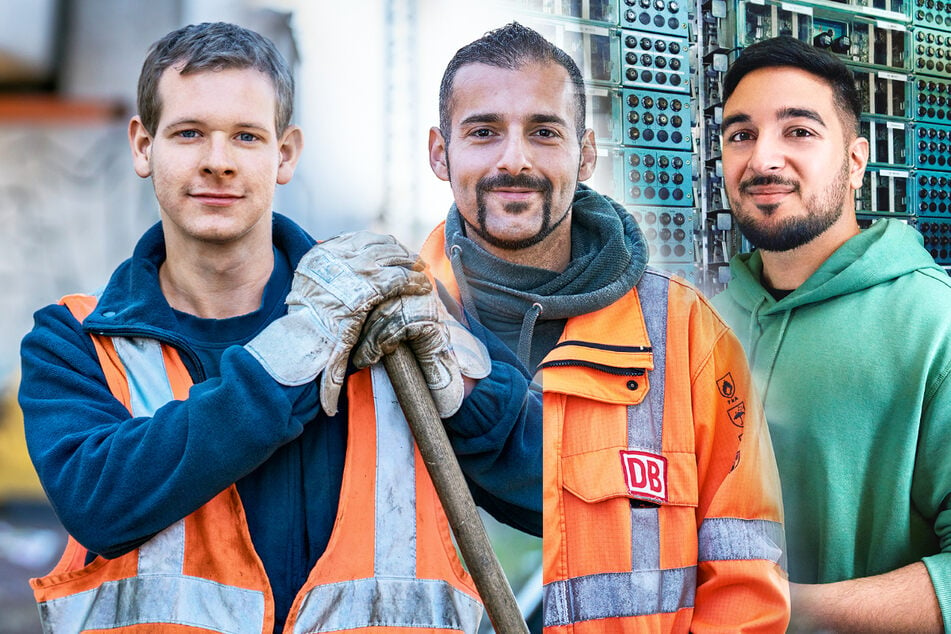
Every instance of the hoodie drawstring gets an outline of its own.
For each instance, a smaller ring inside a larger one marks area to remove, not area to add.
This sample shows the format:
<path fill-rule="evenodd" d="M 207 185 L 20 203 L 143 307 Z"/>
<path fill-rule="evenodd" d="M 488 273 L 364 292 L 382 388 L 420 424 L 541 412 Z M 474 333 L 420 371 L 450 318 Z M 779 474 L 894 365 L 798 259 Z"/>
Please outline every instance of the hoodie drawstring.
<path fill-rule="evenodd" d="M 524 316 L 519 337 L 517 355 L 519 359 L 526 368 L 530 367 L 529 365 L 535 325 L 544 308 L 538 302 L 534 302 Z"/>
<path fill-rule="evenodd" d="M 482 323 L 466 277 L 461 260 L 462 246 L 454 244 L 449 247 L 449 257 L 450 263 L 459 291 L 463 307 L 477 322 Z"/>
<path fill-rule="evenodd" d="M 449 247 L 449 260 L 458 288 L 463 307 L 473 319 L 481 323 L 479 313 L 474 300 L 470 286 L 461 261 L 462 247 L 454 244 Z M 524 316 L 520 332 L 516 355 L 525 367 L 529 367 L 535 325 L 543 310 L 542 304 L 534 302 Z"/>

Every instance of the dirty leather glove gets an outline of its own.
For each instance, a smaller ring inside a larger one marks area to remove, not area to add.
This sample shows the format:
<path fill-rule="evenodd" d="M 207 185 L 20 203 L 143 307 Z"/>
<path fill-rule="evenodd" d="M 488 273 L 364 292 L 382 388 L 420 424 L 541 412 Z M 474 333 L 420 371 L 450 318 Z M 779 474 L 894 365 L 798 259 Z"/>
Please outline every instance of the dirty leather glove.
<path fill-rule="evenodd" d="M 424 295 L 401 295 L 382 302 L 368 317 L 360 342 L 354 352 L 354 365 L 364 367 L 380 361 L 383 355 L 393 352 L 399 343 L 405 341 L 416 356 L 440 416 L 445 418 L 455 413 L 461 405 L 464 395 L 464 376 L 475 379 L 487 377 L 491 369 L 491 361 L 484 345 L 451 316 L 433 291 Z"/>
<path fill-rule="evenodd" d="M 334 237 L 318 244 L 305 254 L 297 266 L 291 289 L 286 299 L 288 314 L 274 321 L 245 346 L 275 380 L 284 385 L 301 385 L 313 380 L 322 372 L 320 395 L 323 408 L 330 416 L 336 413 L 339 393 L 345 376 L 350 351 L 357 342 L 363 324 L 370 311 L 383 300 L 398 295 L 410 296 L 430 293 L 431 285 L 424 272 L 424 264 L 392 237 L 365 232 L 356 232 Z"/>

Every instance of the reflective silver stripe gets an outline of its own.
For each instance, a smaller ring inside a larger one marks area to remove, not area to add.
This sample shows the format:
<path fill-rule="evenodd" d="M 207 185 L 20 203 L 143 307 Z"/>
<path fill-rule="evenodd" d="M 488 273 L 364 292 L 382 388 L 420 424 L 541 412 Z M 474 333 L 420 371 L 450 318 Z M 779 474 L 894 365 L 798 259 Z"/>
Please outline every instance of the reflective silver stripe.
<path fill-rule="evenodd" d="M 648 372 L 650 388 L 643 403 L 628 408 L 628 433 L 629 449 L 642 450 L 657 454 L 662 451 L 667 323 L 667 315 L 669 280 L 647 269 L 637 286 L 637 290 L 642 312 L 651 346 L 654 369 Z"/>
<path fill-rule="evenodd" d="M 385 370 L 381 364 L 371 366 L 371 379 L 376 417 L 377 445 L 375 507 L 375 529 L 374 574 L 378 576 L 405 577 L 412 578 L 416 577 L 416 497 L 414 447 L 412 435 Z"/>
<path fill-rule="evenodd" d="M 112 342 L 125 367 L 131 398 L 132 414 L 138 417 L 148 417 L 153 415 L 156 410 L 173 399 L 173 395 L 164 362 L 161 346 L 156 340 L 143 338 L 128 338 L 114 337 Z"/>
<path fill-rule="evenodd" d="M 651 344 L 654 369 L 649 372 L 650 388 L 643 403 L 627 407 L 629 449 L 661 454 L 662 448 L 667 322 L 668 291 L 669 283 L 667 279 L 648 270 L 636 287 L 648 335 Z M 631 508 L 631 521 L 632 531 L 631 548 L 632 570 L 654 571 L 660 567 L 660 541 L 659 508 Z"/>
<path fill-rule="evenodd" d="M 174 398 L 164 361 L 161 344 L 154 339 L 113 337 L 112 342 L 126 370 L 133 416 L 140 417 L 150 417 L 161 407 Z M 157 574 L 172 574 L 181 575 L 184 563 L 185 539 L 184 521 L 181 520 L 159 533 L 139 548 L 138 575 Z"/>
<path fill-rule="evenodd" d="M 264 598 L 262 593 L 224 585 L 200 578 L 181 576 L 149 575 L 104 583 L 95 589 L 41 603 L 39 609 L 46 632 L 74 632 L 155 623 L 173 623 L 233 634 L 260 634 L 264 616 Z"/>
<path fill-rule="evenodd" d="M 544 627 L 561 626 L 589 620 L 628 617 L 675 612 L 682 608 L 694 606 L 696 583 L 696 567 L 674 569 L 601 574 L 578 577 L 545 585 L 544 618 Z"/>
<path fill-rule="evenodd" d="M 652 507 L 646 508 L 631 508 L 631 525 L 632 539 L 631 543 L 632 557 L 632 570 L 642 570 L 647 571 L 660 569 L 660 540 L 659 509 Z"/>
<path fill-rule="evenodd" d="M 380 578 L 369 578 L 315 587 L 308 595 L 301 608 L 301 616 L 306 615 L 306 621 L 299 618 L 294 629 L 295 634 L 318 633 L 369 627 L 406 627 L 452 629 L 474 634 L 478 629 L 482 608 L 473 598 L 444 581 L 432 580 Z"/>
<path fill-rule="evenodd" d="M 699 532 L 698 561 L 745 560 L 767 560 L 775 563 L 779 562 L 784 552 L 784 533 L 781 523 L 764 520 L 756 520 L 733 518 L 707 518 L 701 524 Z"/>
<path fill-rule="evenodd" d="M 138 576 L 163 574 L 168 575 L 183 575 L 185 543 L 185 525 L 184 520 L 180 520 L 154 536 L 139 547 L 138 570 Z"/>
<path fill-rule="evenodd" d="M 39 612 L 46 632 L 73 632 L 94 629 L 108 629 L 135 625 L 171 623 L 236 634 L 259 633 L 264 620 L 265 600 L 262 592 L 223 585 L 213 581 L 183 574 L 185 546 L 185 521 L 181 520 L 162 531 L 139 547 L 137 576 L 103 583 L 95 589 L 39 603 Z M 126 370 L 133 416 L 149 416 L 173 398 L 160 343 L 151 339 L 114 337 L 112 342 Z"/>

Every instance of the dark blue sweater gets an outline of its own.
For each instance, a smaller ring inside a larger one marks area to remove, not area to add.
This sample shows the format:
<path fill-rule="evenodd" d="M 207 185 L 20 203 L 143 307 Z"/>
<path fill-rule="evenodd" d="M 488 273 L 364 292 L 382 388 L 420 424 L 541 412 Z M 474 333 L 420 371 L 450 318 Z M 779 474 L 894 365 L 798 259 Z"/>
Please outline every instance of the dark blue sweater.
<path fill-rule="evenodd" d="M 112 558 L 128 552 L 159 531 L 197 509 L 230 484 L 236 483 L 247 514 L 251 536 L 272 583 L 280 628 L 298 589 L 327 545 L 336 515 L 346 446 L 346 389 L 337 416 L 327 417 L 320 408 L 316 383 L 287 388 L 275 382 L 242 346 L 286 310 L 283 301 L 290 287 L 294 265 L 315 242 L 292 221 L 274 214 L 275 267 L 257 312 L 231 319 L 204 320 L 172 310 L 159 289 L 158 268 L 166 256 L 159 224 L 144 234 L 131 257 L 116 269 L 92 314 L 80 326 L 64 306 L 50 305 L 36 312 L 34 329 L 23 339 L 21 397 L 29 451 L 52 504 L 68 532 L 91 551 Z M 541 530 L 541 403 L 527 389 L 529 378 L 502 343 L 476 325 L 493 358 L 492 373 L 476 387 L 446 426 L 477 501 L 500 520 L 538 535 Z M 176 346 L 195 383 L 186 401 L 167 403 L 150 418 L 132 418 L 106 385 L 89 333 L 153 338 Z"/>

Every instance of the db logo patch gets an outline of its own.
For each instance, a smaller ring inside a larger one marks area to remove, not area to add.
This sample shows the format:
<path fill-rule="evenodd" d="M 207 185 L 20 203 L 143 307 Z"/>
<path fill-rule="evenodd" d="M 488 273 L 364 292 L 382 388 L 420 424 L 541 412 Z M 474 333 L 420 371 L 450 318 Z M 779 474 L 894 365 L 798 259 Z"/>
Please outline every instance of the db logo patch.
<path fill-rule="evenodd" d="M 665 503 L 668 497 L 667 480 L 667 459 L 663 456 L 646 452 L 627 450 L 620 450 L 620 456 L 624 475 L 629 494 L 635 498 L 658 503 Z"/>

